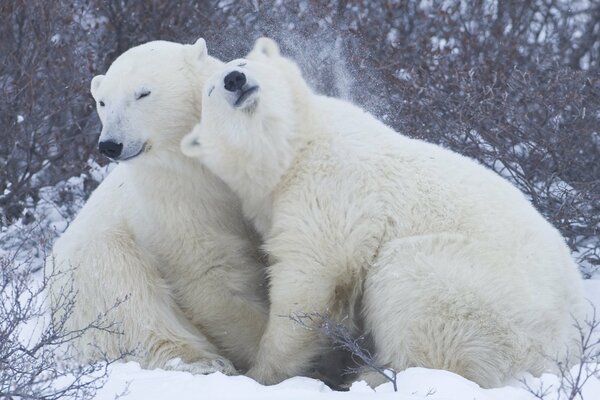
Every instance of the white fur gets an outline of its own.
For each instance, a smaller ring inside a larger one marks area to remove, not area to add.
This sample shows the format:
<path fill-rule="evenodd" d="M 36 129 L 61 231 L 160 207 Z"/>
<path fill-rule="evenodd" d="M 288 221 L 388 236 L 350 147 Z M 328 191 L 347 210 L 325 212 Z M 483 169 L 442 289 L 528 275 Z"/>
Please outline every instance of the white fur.
<path fill-rule="evenodd" d="M 207 82 L 201 123 L 181 142 L 185 154 L 199 157 L 241 197 L 246 216 L 253 220 L 265 240 L 265 248 L 271 259 L 270 317 L 251 376 L 268 385 L 304 372 L 317 353 L 322 340 L 315 331 L 300 328 L 284 316 L 298 312 L 328 313 L 339 321 L 348 316 L 355 326 L 363 326 L 374 342 L 376 358 L 381 364 L 399 370 L 416 365 L 451 370 L 487 387 L 498 386 L 506 379 L 524 370 L 539 374 L 551 367 L 550 357 L 576 355 L 574 318 L 581 318 L 583 310 L 581 279 L 562 237 L 511 184 L 474 161 L 440 147 L 400 135 L 357 107 L 343 101 L 312 94 L 293 64 L 261 44 L 245 60 L 234 60 Z M 236 68 L 261 87 L 250 106 L 236 109 L 224 102 L 223 75 Z M 379 383 L 376 375 L 366 374 L 371 384 Z M 208 87 L 216 86 L 208 97 Z"/>
<path fill-rule="evenodd" d="M 108 314 L 108 322 L 117 321 L 121 335 L 98 330 L 90 330 L 75 344 L 85 358 L 95 359 L 103 352 L 114 358 L 122 350 L 135 352 L 133 357 L 147 367 L 160 367 L 203 373 L 217 370 L 235 374 L 234 366 L 245 370 L 253 359 L 267 318 L 267 303 L 263 268 L 258 259 L 254 232 L 245 225 L 239 201 L 230 189 L 197 161 L 183 156 L 179 146 L 182 137 L 200 118 L 202 88 L 208 76 L 220 66 L 221 62 L 207 55 L 204 40 L 200 39 L 194 46 L 165 42 L 150 42 L 127 51 L 112 64 L 105 76 L 95 77 L 92 82 L 92 90 L 103 126 L 101 139 L 113 138 L 136 150 L 143 147 L 143 153 L 118 165 L 94 192 L 77 217 L 55 245 L 53 253 L 55 269 L 65 271 L 52 285 L 52 298 L 55 306 L 59 305 L 61 288 L 73 287 L 77 294 L 77 303 L 67 327 L 75 330 L 87 325 L 121 299 L 128 299 Z M 151 90 L 150 96 L 136 100 L 139 90 Z M 62 317 L 65 309 L 57 309 L 56 322 Z"/>

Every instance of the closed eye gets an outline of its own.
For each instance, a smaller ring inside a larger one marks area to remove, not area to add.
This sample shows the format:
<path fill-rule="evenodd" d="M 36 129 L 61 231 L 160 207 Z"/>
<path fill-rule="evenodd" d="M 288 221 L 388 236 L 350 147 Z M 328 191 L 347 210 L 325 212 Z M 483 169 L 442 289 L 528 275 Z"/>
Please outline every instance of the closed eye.
<path fill-rule="evenodd" d="M 144 91 L 143 91 L 137 95 L 136 100 L 138 100 L 148 96 L 151 94 L 151 91 L 146 91 L 148 90 Z"/>
<path fill-rule="evenodd" d="M 248 64 L 244 62 L 239 64 L 238 63 L 238 67 L 242 67 L 247 65 Z"/>

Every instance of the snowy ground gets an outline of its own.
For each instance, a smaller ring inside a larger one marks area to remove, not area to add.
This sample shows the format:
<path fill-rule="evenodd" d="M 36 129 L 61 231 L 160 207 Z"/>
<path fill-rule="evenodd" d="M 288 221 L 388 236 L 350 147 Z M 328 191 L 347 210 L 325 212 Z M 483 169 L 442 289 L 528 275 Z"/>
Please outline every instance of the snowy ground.
<path fill-rule="evenodd" d="M 398 374 L 397 382 L 398 392 L 394 392 L 391 382 L 373 390 L 362 382 L 355 383 L 348 392 L 334 392 L 318 380 L 296 377 L 274 386 L 265 387 L 244 376 L 229 377 L 219 373 L 203 376 L 197 376 L 184 372 L 157 370 L 144 370 L 135 362 L 112 364 L 106 385 L 95 395 L 97 400 L 110 400 L 121 398 L 132 400 L 175 399 L 181 400 L 190 399 L 284 399 L 288 400 L 301 399 L 389 399 L 406 400 L 410 399 L 491 400 L 530 400 L 542 398 L 546 400 L 561 400 L 570 398 L 559 393 L 560 381 L 556 375 L 547 374 L 539 378 L 527 377 L 528 387 L 548 393 L 542 397 L 537 397 L 525 388 L 523 383 L 516 379 L 499 389 L 482 389 L 474 383 L 447 371 L 412 368 Z M 68 227 L 69 215 L 83 204 L 82 179 L 77 177 L 61 184 L 66 187 L 51 188 L 44 195 L 35 213 L 46 216 L 39 224 L 39 229 L 51 233 L 42 247 L 48 247 L 54 237 Z M 10 252 L 16 244 L 15 233 L 26 228 L 19 223 L 0 232 L 0 243 L 4 252 Z M 588 379 L 581 396 L 573 399 L 600 400 L 600 375 Z M 600 275 L 584 282 L 589 300 L 600 310 Z M 59 205 L 57 193 L 62 188 L 75 194 L 74 204 L 67 206 Z M 109 168 L 92 166 L 98 182 L 107 173 Z M 43 251 L 33 255 L 33 267 L 43 259 Z M 33 277 L 34 282 L 40 281 L 42 272 L 38 270 Z"/>
<path fill-rule="evenodd" d="M 362 382 L 355 383 L 348 392 L 335 392 L 317 380 L 298 377 L 289 379 L 277 385 L 269 387 L 262 386 L 250 379 L 242 376 L 236 377 L 228 377 L 218 373 L 206 376 L 196 376 L 186 373 L 159 371 L 143 371 L 136 365 L 129 363 L 115 368 L 107 385 L 98 395 L 97 399 L 111 399 L 130 382 L 129 393 L 125 398 L 130 399 L 153 399 L 174 398 L 182 400 L 199 398 L 265 400 L 346 399 L 350 400 L 363 399 L 433 399 L 523 400 L 533 398 L 528 393 L 513 387 L 489 390 L 482 390 L 477 385 L 454 374 L 444 371 L 419 368 L 412 368 L 399 374 L 398 379 L 399 392 L 395 393 L 390 384 L 382 385 L 374 391 Z"/>

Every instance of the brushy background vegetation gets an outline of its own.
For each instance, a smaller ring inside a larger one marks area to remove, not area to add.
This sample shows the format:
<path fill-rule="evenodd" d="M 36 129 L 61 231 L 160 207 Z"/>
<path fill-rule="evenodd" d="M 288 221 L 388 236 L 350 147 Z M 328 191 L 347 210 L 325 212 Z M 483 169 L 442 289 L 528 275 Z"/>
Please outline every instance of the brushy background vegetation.
<path fill-rule="evenodd" d="M 86 195 L 99 184 L 89 171 L 90 162 L 105 163 L 95 150 L 100 126 L 89 91 L 91 76 L 105 72 L 112 61 L 125 50 L 146 41 L 160 39 L 191 43 L 198 37 L 206 37 L 211 54 L 226 60 L 244 55 L 258 36 L 268 35 L 279 41 L 284 52 L 296 59 L 317 91 L 349 99 L 363 106 L 403 134 L 438 143 L 475 158 L 510 179 L 565 236 L 578 259 L 583 273 L 588 277 L 600 267 L 600 0 L 491 0 L 457 1 L 282 0 L 274 1 L 116 0 L 110 1 L 14 0 L 0 2 L 0 136 L 0 224 L 5 227 L 19 220 L 27 224 L 40 217 L 34 212 L 41 189 L 83 174 Z M 73 194 L 64 189 L 59 193 L 65 204 L 72 200 Z"/>

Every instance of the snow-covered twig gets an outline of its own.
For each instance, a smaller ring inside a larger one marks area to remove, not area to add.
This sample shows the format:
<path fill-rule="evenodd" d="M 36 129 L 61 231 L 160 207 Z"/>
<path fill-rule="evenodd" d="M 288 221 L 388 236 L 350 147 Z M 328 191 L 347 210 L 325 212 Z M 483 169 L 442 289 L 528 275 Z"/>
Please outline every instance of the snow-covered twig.
<path fill-rule="evenodd" d="M 58 272 L 51 271 L 39 277 L 42 273 L 34 273 L 27 262 L 17 262 L 18 256 L 2 256 L 0 263 L 0 399 L 33 399 L 54 400 L 64 398 L 88 399 L 93 397 L 97 390 L 102 387 L 108 375 L 108 366 L 126 356 L 125 351 L 117 358 L 108 357 L 98 349 L 99 361 L 87 364 L 81 364 L 77 358 L 77 352 L 72 343 L 91 330 L 100 330 L 118 333 L 118 327 L 115 323 L 107 322 L 106 317 L 118 304 L 77 330 L 69 329 L 67 323 L 75 306 L 76 294 L 71 285 L 61 288 L 55 307 L 63 310 L 59 319 L 47 306 L 46 291 L 51 280 L 57 278 Z"/>
<path fill-rule="evenodd" d="M 583 395 L 583 388 L 590 379 L 594 377 L 600 377 L 600 317 L 597 313 L 596 307 L 591 303 L 592 311 L 583 322 L 576 321 L 574 324 L 579 333 L 578 344 L 578 351 L 580 355 L 576 365 L 574 366 L 567 361 L 571 356 L 567 354 L 564 360 L 554 359 L 559 379 L 557 386 L 545 386 L 542 381 L 537 388 L 530 383 L 525 380 L 521 380 L 525 388 L 538 399 L 543 400 L 547 400 L 551 398 L 558 400 L 586 400 Z"/>
<path fill-rule="evenodd" d="M 356 363 L 359 367 L 351 367 L 347 369 L 347 373 L 354 373 L 363 372 L 366 370 L 373 371 L 379 374 L 387 380 L 392 383 L 394 391 L 397 391 L 397 371 L 380 365 L 369 351 L 364 344 L 365 340 L 364 337 L 355 338 L 347 327 L 343 324 L 333 320 L 328 315 L 317 313 L 298 313 L 289 316 L 290 319 L 299 325 L 307 329 L 316 329 L 332 341 L 334 346 L 339 349 L 349 352 Z"/>

